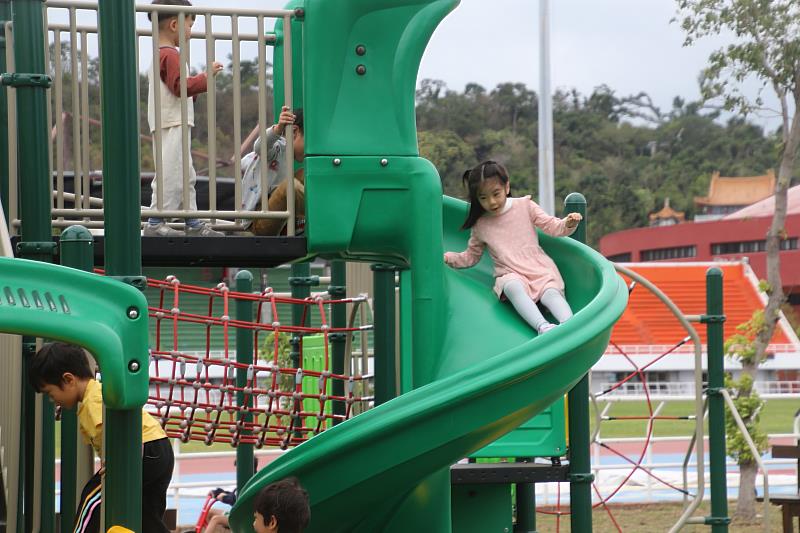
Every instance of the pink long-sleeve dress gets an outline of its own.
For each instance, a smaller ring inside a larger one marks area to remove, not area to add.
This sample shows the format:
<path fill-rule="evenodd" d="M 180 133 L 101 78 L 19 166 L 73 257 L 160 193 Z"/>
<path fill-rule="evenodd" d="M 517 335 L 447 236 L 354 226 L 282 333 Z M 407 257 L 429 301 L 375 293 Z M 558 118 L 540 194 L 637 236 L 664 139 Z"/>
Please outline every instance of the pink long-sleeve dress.
<path fill-rule="evenodd" d="M 557 237 L 570 235 L 576 228 L 568 228 L 564 220 L 549 215 L 528 196 L 524 197 L 512 199 L 511 207 L 504 212 L 497 215 L 484 215 L 473 225 L 467 249 L 462 253 L 449 252 L 445 253 L 445 260 L 448 265 L 455 268 L 468 268 L 478 263 L 486 246 L 494 263 L 494 274 L 495 278 L 494 291 L 500 299 L 504 299 L 503 286 L 513 280 L 520 280 L 533 300 L 538 302 L 545 290 L 551 288 L 564 292 L 564 282 L 554 262 L 540 247 L 535 227 L 539 227 L 546 234 Z"/>

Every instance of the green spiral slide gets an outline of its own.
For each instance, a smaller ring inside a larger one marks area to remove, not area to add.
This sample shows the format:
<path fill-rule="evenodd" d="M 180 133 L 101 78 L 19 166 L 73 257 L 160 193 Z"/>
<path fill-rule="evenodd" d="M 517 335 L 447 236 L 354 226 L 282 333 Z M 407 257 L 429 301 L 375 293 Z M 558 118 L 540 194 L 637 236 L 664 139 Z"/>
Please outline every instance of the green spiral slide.
<path fill-rule="evenodd" d="M 296 475 L 309 492 L 312 506 L 311 532 L 352 532 L 449 531 L 449 490 L 441 475 L 449 466 L 518 426 L 564 395 L 604 352 L 613 326 L 627 303 L 627 291 L 611 264 L 593 250 L 570 239 L 541 236 L 542 246 L 555 260 L 567 284 L 568 299 L 576 314 L 570 321 L 541 337 L 534 337 L 531 328 L 520 319 L 509 305 L 498 302 L 492 291 L 491 262 L 486 258 L 471 270 L 445 270 L 444 287 L 446 320 L 443 329 L 435 333 L 443 340 L 435 359 L 435 375 L 431 382 L 337 426 L 284 455 L 256 475 L 243 492 L 230 518 L 235 531 L 250 531 L 254 495 L 269 482 Z M 465 203 L 445 197 L 443 217 L 445 249 L 464 250 L 467 232 L 457 230 L 465 213 Z"/>

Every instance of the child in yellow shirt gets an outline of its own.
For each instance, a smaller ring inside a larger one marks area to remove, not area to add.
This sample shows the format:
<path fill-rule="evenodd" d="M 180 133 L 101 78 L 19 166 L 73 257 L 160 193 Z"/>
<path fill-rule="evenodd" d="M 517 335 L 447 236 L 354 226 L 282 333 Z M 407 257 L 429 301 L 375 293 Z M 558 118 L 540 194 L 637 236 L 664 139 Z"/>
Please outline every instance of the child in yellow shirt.
<path fill-rule="evenodd" d="M 44 345 L 29 361 L 29 381 L 36 391 L 48 395 L 54 403 L 68 410 L 77 406 L 79 429 L 86 443 L 91 445 L 103 461 L 103 409 L 101 384 L 96 381 L 85 352 L 78 346 L 57 342 Z M 174 455 L 165 432 L 152 416 L 142 411 L 142 435 L 143 449 L 142 472 L 142 532 L 147 533 L 165 533 L 169 531 L 163 521 L 163 516 L 166 509 L 166 492 L 171 479 L 174 463 Z M 74 531 L 90 533 L 100 531 L 101 491 L 103 467 L 86 484 L 81 494 Z"/>

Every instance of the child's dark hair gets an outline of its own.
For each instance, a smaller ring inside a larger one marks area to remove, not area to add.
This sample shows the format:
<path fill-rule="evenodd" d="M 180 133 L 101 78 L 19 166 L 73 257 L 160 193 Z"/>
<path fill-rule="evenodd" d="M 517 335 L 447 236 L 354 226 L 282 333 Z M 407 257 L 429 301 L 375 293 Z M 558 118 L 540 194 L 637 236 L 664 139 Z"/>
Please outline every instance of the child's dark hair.
<path fill-rule="evenodd" d="M 75 345 L 58 342 L 46 344 L 28 361 L 28 374 L 29 382 L 34 390 L 40 392 L 45 385 L 55 385 L 60 387 L 63 382 L 63 373 L 70 373 L 79 378 L 91 379 L 95 377 L 83 348 Z"/>
<path fill-rule="evenodd" d="M 304 116 L 302 108 L 298 108 L 293 111 L 295 118 L 294 124 L 304 135 Z"/>
<path fill-rule="evenodd" d="M 163 29 L 165 24 L 168 23 L 170 19 L 178 17 L 180 10 L 171 11 L 173 10 L 165 11 L 159 11 L 158 13 L 159 29 Z M 193 6 L 189 0 L 153 0 L 151 4 L 153 5 L 174 6 Z M 148 20 L 152 20 L 152 12 L 148 12 Z M 194 14 L 187 14 L 187 16 L 194 20 L 195 16 Z"/>
<path fill-rule="evenodd" d="M 468 187 L 470 205 L 468 214 L 463 224 L 461 229 L 470 229 L 485 212 L 478 199 L 478 192 L 482 183 L 489 179 L 497 178 L 504 187 L 509 181 L 509 176 L 505 167 L 501 164 L 494 161 L 488 160 L 467 171 L 463 174 L 462 181 L 464 185 Z"/>
<path fill-rule="evenodd" d="M 301 533 L 308 524 L 310 519 L 310 512 L 308 495 L 294 476 L 270 484 L 260 491 L 256 497 L 254 511 L 259 513 L 268 525 L 271 516 L 275 516 L 280 533 Z"/>

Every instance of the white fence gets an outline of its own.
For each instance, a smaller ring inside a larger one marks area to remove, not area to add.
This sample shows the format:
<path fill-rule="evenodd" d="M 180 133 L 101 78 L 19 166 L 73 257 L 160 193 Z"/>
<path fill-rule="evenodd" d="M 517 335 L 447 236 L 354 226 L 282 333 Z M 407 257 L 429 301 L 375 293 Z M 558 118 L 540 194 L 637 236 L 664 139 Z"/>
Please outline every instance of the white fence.
<path fill-rule="evenodd" d="M 687 399 L 695 394 L 694 382 L 647 382 L 646 389 L 649 394 L 661 397 L 683 397 Z M 761 395 L 767 397 L 800 397 L 800 381 L 768 381 L 760 380 L 755 383 L 757 392 Z M 609 396 L 633 396 L 644 399 L 645 394 L 645 384 L 632 380 L 623 384 L 603 399 Z M 599 391 L 606 391 L 617 385 L 617 382 L 601 382 Z"/>

